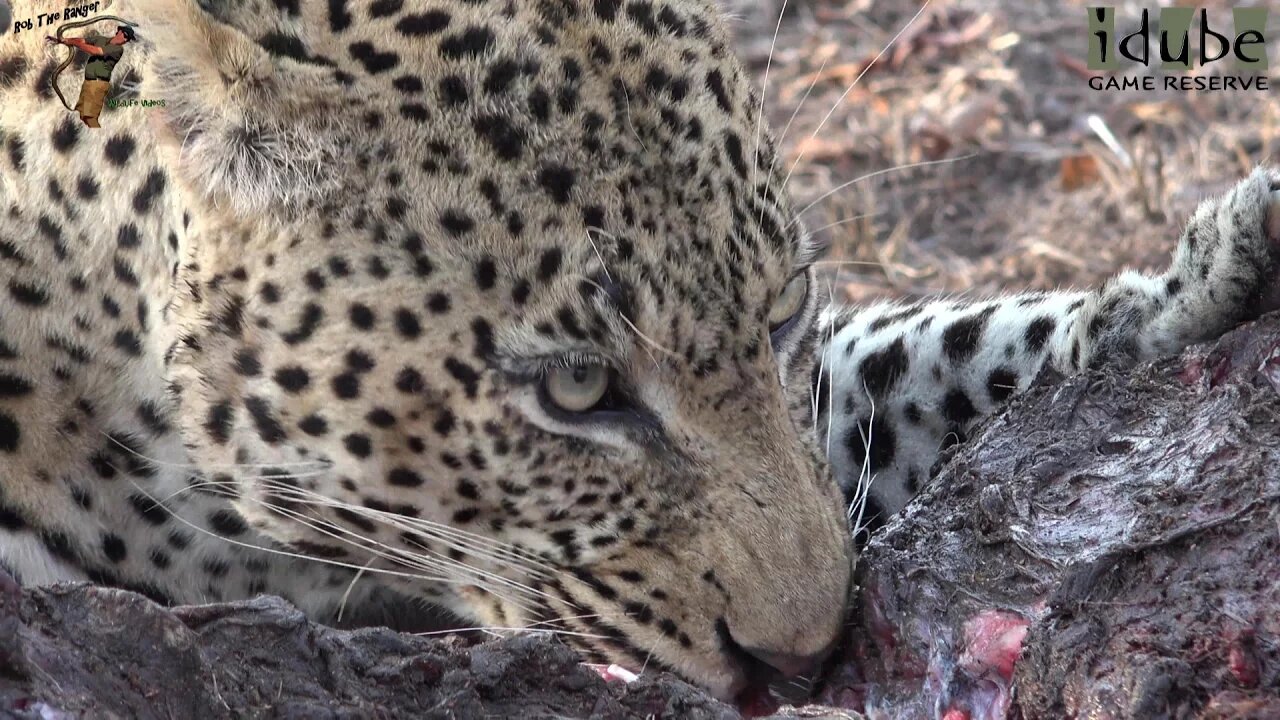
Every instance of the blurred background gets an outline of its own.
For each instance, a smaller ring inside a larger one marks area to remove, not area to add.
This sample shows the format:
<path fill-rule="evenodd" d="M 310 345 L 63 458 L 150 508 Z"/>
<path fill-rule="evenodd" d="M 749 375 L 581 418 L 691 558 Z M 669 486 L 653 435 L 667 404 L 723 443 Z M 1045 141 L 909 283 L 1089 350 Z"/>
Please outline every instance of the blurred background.
<path fill-rule="evenodd" d="M 788 185 L 798 210 L 815 203 L 803 216 L 809 228 L 832 240 L 828 278 L 833 295 L 855 301 L 959 291 L 979 295 L 1030 288 L 1096 284 L 1125 266 L 1154 270 L 1166 266 L 1182 225 L 1201 198 L 1224 191 L 1261 162 L 1280 162 L 1280 91 L 1101 91 L 1090 89 L 1086 63 L 1086 2 L 1003 0 L 787 0 L 744 0 L 719 0 L 731 15 L 737 49 L 761 88 L 767 79 L 765 114 L 781 144 L 780 166 L 793 171 Z M 1160 6 L 1207 7 L 1211 28 L 1233 36 L 1231 7 L 1270 7 L 1266 36 L 1272 87 L 1280 87 L 1280 2 L 1134 2 L 1110 0 L 1121 35 L 1134 30 L 1145 7 L 1156 20 Z M 1191 72 L 1205 75 L 1236 74 L 1233 62 L 1225 60 Z M 1125 76 L 1161 75 L 1135 64 L 1121 71 Z M 1192 51 L 1198 50 L 1198 23 L 1193 26 Z"/>

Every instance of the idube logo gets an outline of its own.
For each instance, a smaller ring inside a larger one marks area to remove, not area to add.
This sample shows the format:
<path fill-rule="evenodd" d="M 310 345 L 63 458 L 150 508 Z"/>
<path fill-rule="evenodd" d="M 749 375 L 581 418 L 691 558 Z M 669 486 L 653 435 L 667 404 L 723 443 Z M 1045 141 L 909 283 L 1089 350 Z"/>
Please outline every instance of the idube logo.
<path fill-rule="evenodd" d="M 1207 10 L 1184 7 L 1161 8 L 1158 12 L 1158 36 L 1152 37 L 1151 12 L 1143 9 L 1136 28 L 1126 34 L 1118 33 L 1115 7 L 1088 7 L 1088 69 L 1096 71 L 1117 71 L 1134 64 L 1149 67 L 1156 63 L 1164 75 L 1101 75 L 1090 78 L 1089 85 L 1096 90 L 1172 90 L 1195 91 L 1236 90 L 1269 90 L 1267 40 L 1265 31 L 1268 9 L 1254 7 L 1233 9 L 1231 31 L 1223 20 L 1213 23 Z M 1191 70 L 1220 62 L 1230 63 L 1233 73 L 1186 74 Z M 1198 14 L 1198 28 L 1191 28 Z"/>

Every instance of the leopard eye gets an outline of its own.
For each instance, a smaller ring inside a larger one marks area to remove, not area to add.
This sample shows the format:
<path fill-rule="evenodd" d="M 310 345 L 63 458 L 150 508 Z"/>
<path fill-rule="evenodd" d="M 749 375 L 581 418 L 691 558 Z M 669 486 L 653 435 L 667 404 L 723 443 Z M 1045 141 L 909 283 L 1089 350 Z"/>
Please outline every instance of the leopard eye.
<path fill-rule="evenodd" d="M 768 316 L 769 328 L 771 332 L 776 331 L 794 317 L 802 308 L 807 297 L 808 279 L 806 275 L 802 274 L 797 276 L 789 282 L 771 308 Z"/>
<path fill-rule="evenodd" d="M 585 365 L 568 368 L 553 368 L 547 371 L 544 382 L 547 397 L 558 407 L 564 411 L 578 413 L 586 411 L 596 406 L 605 396 L 609 389 L 611 374 L 607 367 L 596 365 Z"/>

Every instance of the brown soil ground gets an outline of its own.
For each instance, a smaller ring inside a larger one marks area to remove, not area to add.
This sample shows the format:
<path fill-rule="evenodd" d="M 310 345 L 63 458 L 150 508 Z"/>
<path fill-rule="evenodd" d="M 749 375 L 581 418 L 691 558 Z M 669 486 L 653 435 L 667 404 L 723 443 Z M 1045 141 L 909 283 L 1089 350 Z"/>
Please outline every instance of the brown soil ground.
<path fill-rule="evenodd" d="M 817 202 L 804 216 L 807 227 L 832 241 L 832 291 L 854 301 L 958 292 L 981 293 L 1095 284 L 1124 266 L 1155 270 L 1166 263 L 1181 226 L 1201 198 L 1223 191 L 1257 164 L 1280 160 L 1280 99 L 1274 91 L 1096 91 L 1087 86 L 1085 1 L 933 0 L 926 5 L 917 0 L 789 0 L 778 26 L 783 0 L 721 0 L 739 17 L 733 24 L 739 52 L 766 91 L 765 115 L 781 141 L 781 165 L 794 169 L 788 186 L 798 209 Z M 1280 86 L 1280 9 L 1269 18 L 1272 86 Z M 1114 1 L 1121 33 L 1134 29 L 1142 8 L 1161 4 Z M 1230 31 L 1233 1 L 1205 0 L 1212 28 Z M 1228 60 L 1195 72 L 1236 74 Z M 1115 137 L 1117 149 L 1109 149 L 1089 120 Z M 1138 66 L 1126 75 L 1149 74 Z"/>

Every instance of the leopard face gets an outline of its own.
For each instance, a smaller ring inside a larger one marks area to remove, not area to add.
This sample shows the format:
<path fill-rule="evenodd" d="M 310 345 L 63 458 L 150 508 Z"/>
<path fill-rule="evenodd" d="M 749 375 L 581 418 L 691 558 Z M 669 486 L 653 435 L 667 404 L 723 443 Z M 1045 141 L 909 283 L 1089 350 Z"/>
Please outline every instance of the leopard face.
<path fill-rule="evenodd" d="M 154 125 L 168 168 L 190 202 L 190 218 L 173 276 L 166 374 L 184 442 L 209 487 L 227 495 L 250 526 L 300 555 L 365 571 L 374 580 L 492 626 L 556 628 L 590 656 L 636 668 L 667 667 L 730 698 L 763 672 L 802 673 L 833 643 L 843 622 L 853 557 L 839 496 L 810 438 L 809 382 L 817 305 L 809 266 L 815 255 L 788 205 L 770 140 L 758 124 L 758 102 L 730 52 L 712 6 L 695 0 L 558 2 L 377 2 L 286 5 L 277 21 L 240 7 L 209 14 L 186 4 L 156 1 L 133 7 L 151 27 L 144 94 L 167 100 Z"/>

